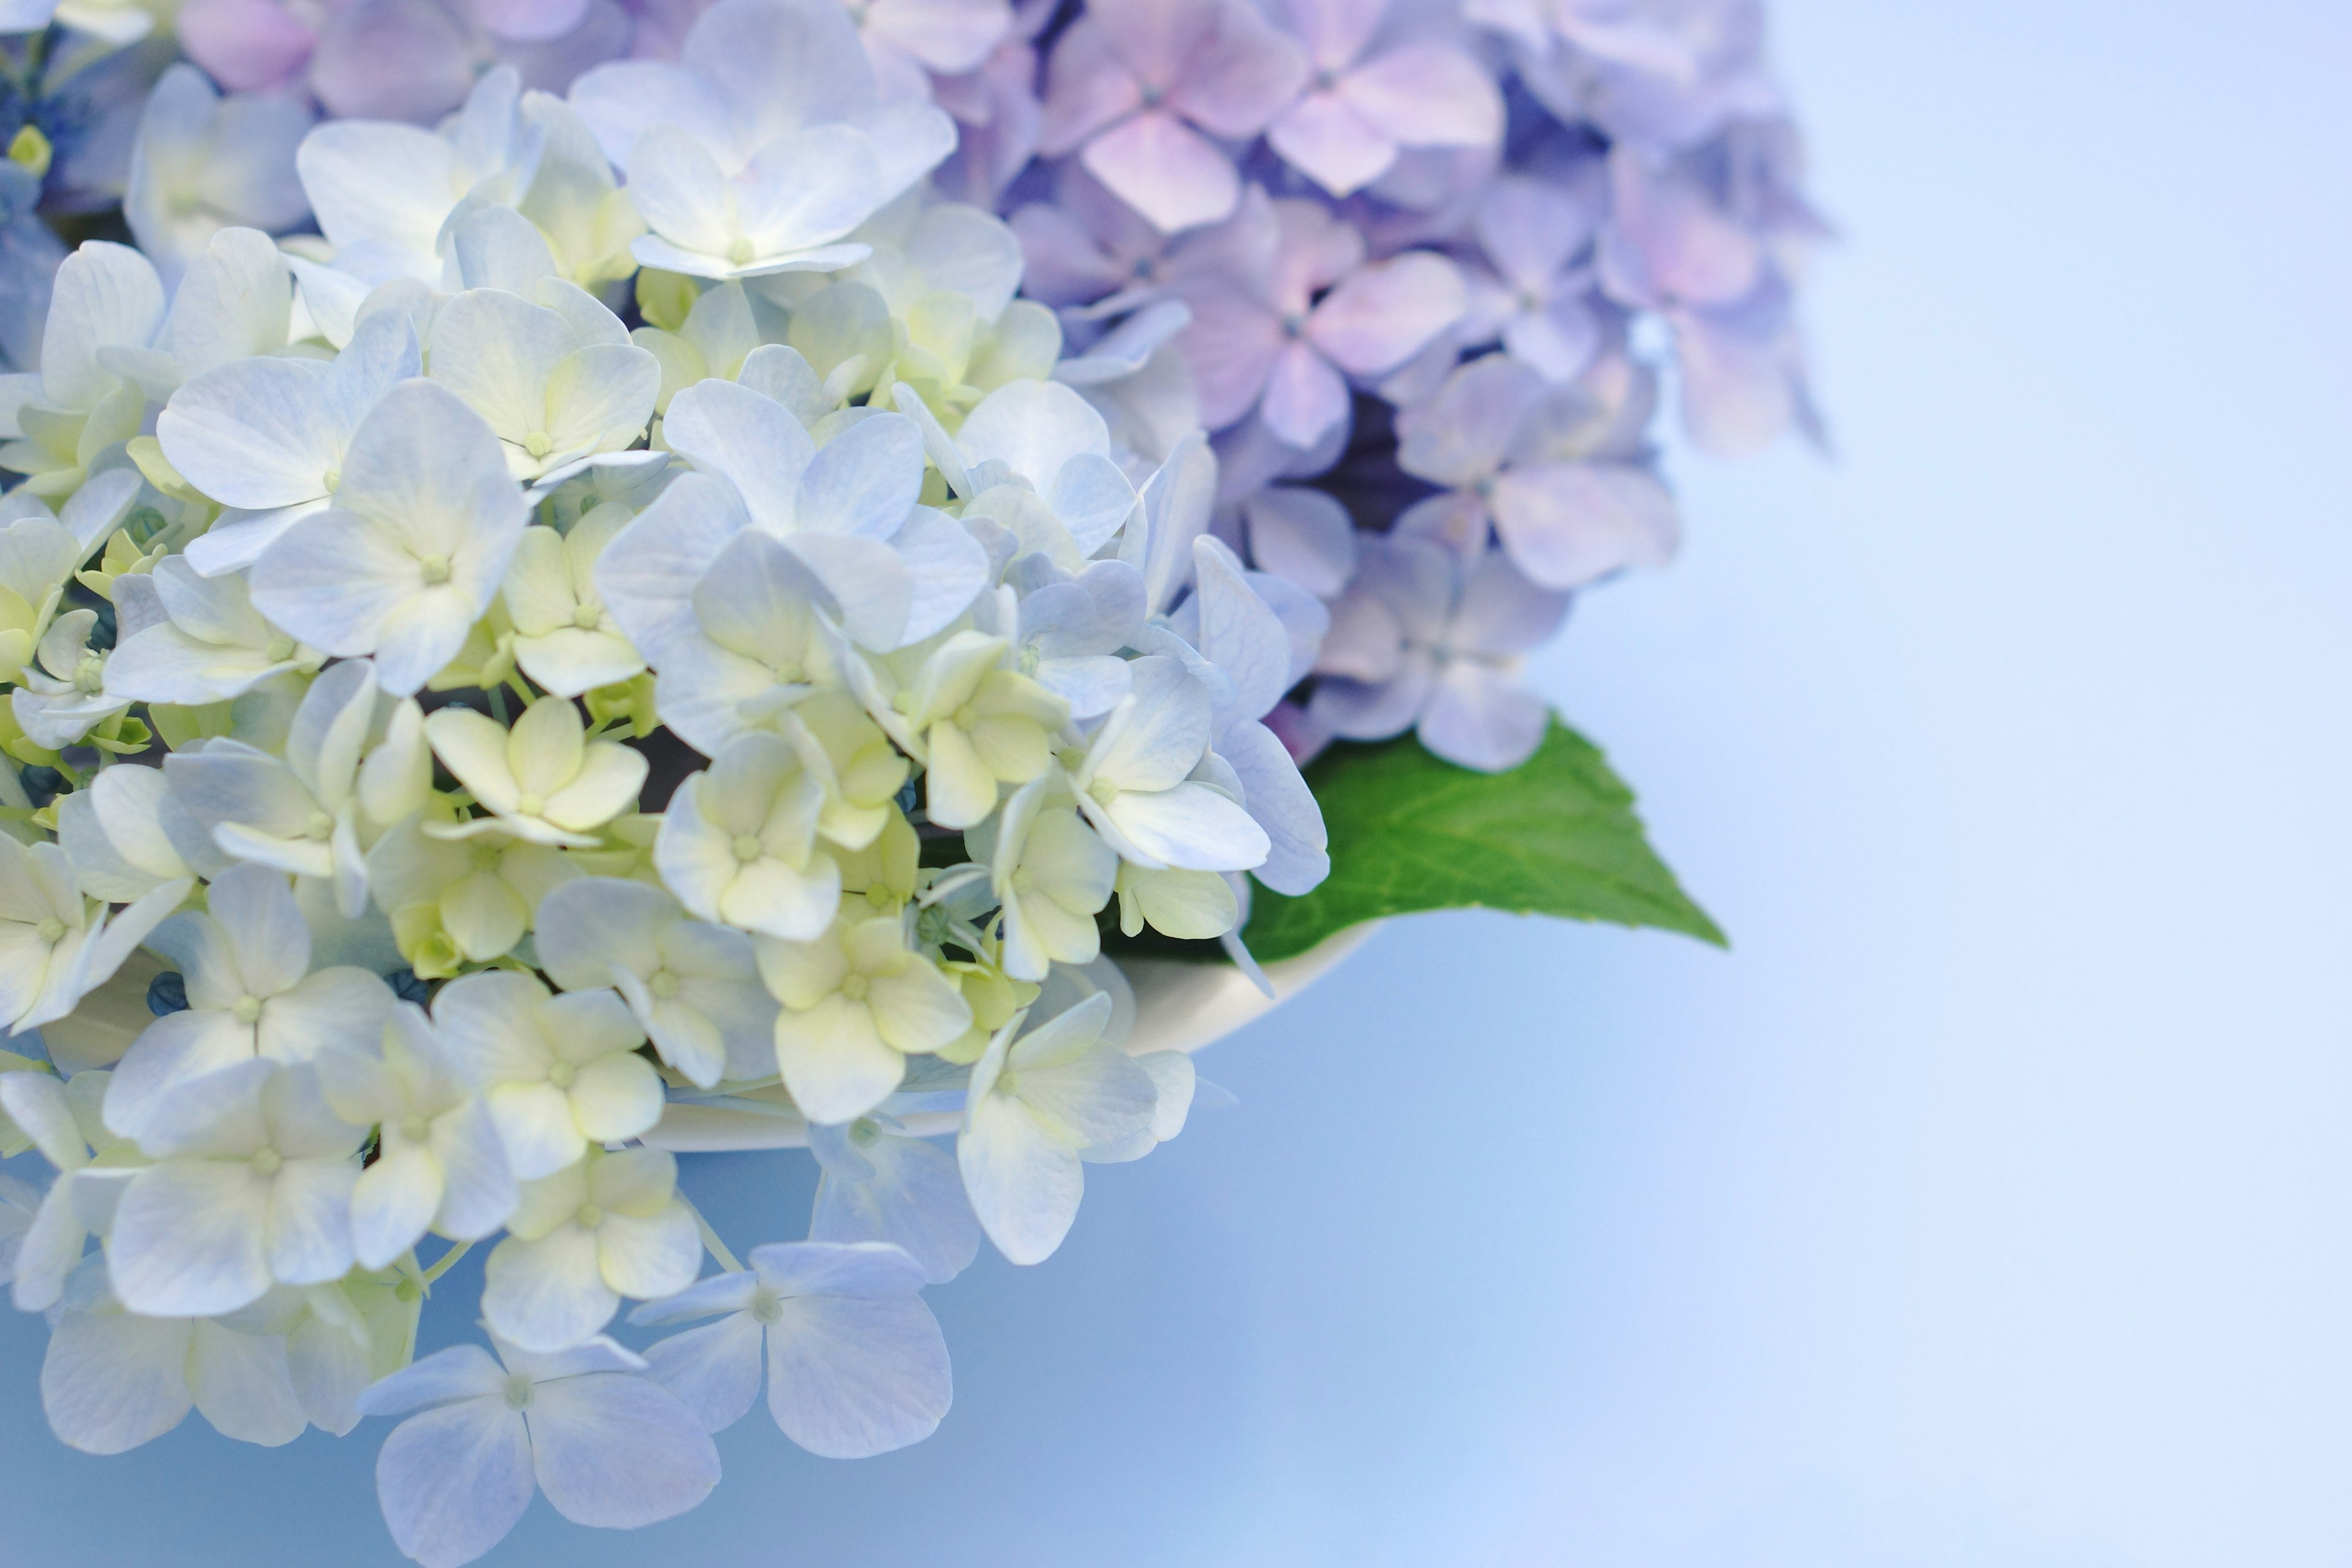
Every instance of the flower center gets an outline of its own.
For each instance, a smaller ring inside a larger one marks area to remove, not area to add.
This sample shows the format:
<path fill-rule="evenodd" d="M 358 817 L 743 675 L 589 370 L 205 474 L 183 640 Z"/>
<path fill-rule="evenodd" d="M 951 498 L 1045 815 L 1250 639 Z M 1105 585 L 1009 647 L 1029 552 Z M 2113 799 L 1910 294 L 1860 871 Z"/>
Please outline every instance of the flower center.
<path fill-rule="evenodd" d="M 583 1204 L 575 1213 L 574 1221 L 583 1228 L 594 1229 L 600 1226 L 604 1216 L 604 1210 L 592 1201 Z"/>
<path fill-rule="evenodd" d="M 292 657 L 297 645 L 291 637 L 281 635 L 271 637 L 265 650 L 265 658 L 269 663 L 285 662 Z"/>
<path fill-rule="evenodd" d="M 320 482 L 324 491 L 331 495 L 339 490 L 341 476 L 340 468 L 336 467 L 330 467 L 323 471 Z"/>
<path fill-rule="evenodd" d="M 868 887 L 865 891 L 864 897 L 870 905 L 877 909 L 886 907 L 892 902 L 892 896 L 889 889 L 882 884 L 877 883 Z"/>
<path fill-rule="evenodd" d="M 781 1300 L 763 1291 L 755 1297 L 751 1310 L 756 1321 L 763 1324 L 772 1325 L 780 1321 L 782 1315 L 782 1304 Z"/>
<path fill-rule="evenodd" d="M 734 265 L 742 265 L 748 263 L 755 253 L 749 239 L 739 236 L 730 246 L 727 253 L 728 258 Z"/>
<path fill-rule="evenodd" d="M 648 989 L 655 997 L 666 1000 L 676 997 L 680 991 L 680 980 L 675 973 L 664 968 L 656 971 L 647 980 Z"/>
<path fill-rule="evenodd" d="M 546 804 L 543 797 L 537 793 L 526 792 L 518 796 L 516 805 L 517 811 L 525 816 L 538 816 L 543 811 Z"/>
<path fill-rule="evenodd" d="M 401 1121 L 400 1130 L 404 1137 L 411 1142 L 423 1142 L 428 1138 L 430 1130 L 428 1121 L 422 1115 L 413 1114 Z"/>
<path fill-rule="evenodd" d="M 447 583 L 452 575 L 450 561 L 446 555 L 435 554 L 420 558 L 419 566 L 424 583 L 427 585 L 440 585 Z"/>
<path fill-rule="evenodd" d="M 557 1061 L 549 1068 L 546 1075 L 548 1082 L 559 1089 L 567 1089 L 572 1086 L 577 1075 L 573 1066 L 568 1062 Z"/>
<path fill-rule="evenodd" d="M 863 1001 L 869 992 L 869 983 L 866 976 L 855 972 L 844 977 L 839 988 L 841 995 L 852 1001 Z"/>
<path fill-rule="evenodd" d="M 66 922 L 53 916 L 40 921 L 36 928 L 36 933 L 41 941 L 53 944 L 62 939 L 68 929 Z"/>
<path fill-rule="evenodd" d="M 274 1177 L 281 1169 L 284 1163 L 282 1156 L 274 1149 L 265 1147 L 253 1154 L 249 1161 L 250 1168 L 256 1175 L 265 1180 Z"/>
<path fill-rule="evenodd" d="M 1114 802 L 1120 792 L 1116 784 L 1108 778 L 1098 777 L 1089 785 L 1087 793 L 1097 804 L 1106 807 Z"/>
<path fill-rule="evenodd" d="M 504 1402 L 509 1409 L 520 1411 L 533 1404 L 534 1387 L 530 1379 L 516 1373 L 506 1380 L 503 1394 Z"/>
<path fill-rule="evenodd" d="M 737 861 L 748 863 L 762 858 L 763 849 L 760 839 L 753 835 L 744 834 L 734 837 L 731 846 L 732 852 Z"/>
<path fill-rule="evenodd" d="M 853 1124 L 847 1135 L 850 1142 L 860 1148 L 870 1148 L 877 1142 L 881 1134 L 877 1125 L 869 1119 L 861 1119 Z"/>
<path fill-rule="evenodd" d="M 600 626 L 602 618 L 601 605 L 584 603 L 576 606 L 572 616 L 572 624 L 575 628 L 584 630 L 594 630 Z"/>
<path fill-rule="evenodd" d="M 1018 1074 L 1009 1069 L 1000 1073 L 994 1087 L 996 1092 L 1009 1096 L 1014 1094 L 1017 1090 L 1019 1083 Z"/>
<path fill-rule="evenodd" d="M 307 837 L 316 841 L 324 841 L 331 837 L 334 826 L 333 819 L 323 811 L 314 811 L 306 821 L 304 831 Z"/>
<path fill-rule="evenodd" d="M 969 731 L 975 728 L 981 718 L 974 705 L 967 703 L 959 709 L 953 715 L 953 721 L 957 727 Z"/>
<path fill-rule="evenodd" d="M 524 439 L 523 446 L 528 454 L 534 458 L 544 458 L 552 449 L 552 441 L 544 430 L 535 430 L 529 433 Z"/>
<path fill-rule="evenodd" d="M 1013 891 L 1024 894 L 1030 892 L 1034 887 L 1034 877 L 1029 868 L 1023 867 L 1015 871 L 1011 880 L 1011 886 Z"/>
<path fill-rule="evenodd" d="M 476 847 L 472 853 L 473 863 L 478 871 L 488 873 L 495 872 L 500 865 L 503 858 L 503 850 L 496 845 L 483 844 Z"/>
<path fill-rule="evenodd" d="M 85 695 L 95 695 L 104 689 L 104 656 L 100 651 L 91 650 L 85 652 L 78 664 L 73 676 L 73 683 L 77 690 Z"/>
<path fill-rule="evenodd" d="M 241 1025 L 250 1026 L 256 1024 L 262 1013 L 263 1005 L 261 999 L 250 994 L 239 995 L 229 1010 L 233 1018 Z"/>

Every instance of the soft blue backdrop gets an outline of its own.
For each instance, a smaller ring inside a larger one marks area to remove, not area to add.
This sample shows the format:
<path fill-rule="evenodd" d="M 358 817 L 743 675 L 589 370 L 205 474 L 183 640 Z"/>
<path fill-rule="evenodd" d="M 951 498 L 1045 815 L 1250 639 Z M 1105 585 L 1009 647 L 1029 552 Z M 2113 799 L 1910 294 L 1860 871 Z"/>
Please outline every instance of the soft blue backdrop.
<path fill-rule="evenodd" d="M 935 1298 L 956 1355 L 958 1406 L 931 1443 L 854 1467 L 808 1458 L 755 1417 L 722 1438 L 729 1479 L 698 1513 L 634 1537 L 570 1529 L 540 1504 L 493 1563 L 1509 1564 L 2291 1568 L 2352 1557 L 2352 1052 L 2351 393 L 2352 11 L 2320 0 L 1774 0 L 1780 58 L 1815 138 L 1820 194 L 1850 234 L 1810 296 L 1821 382 L 1843 455 L 1831 465 L 1791 451 L 1738 470 L 1677 458 L 1693 537 L 1675 571 L 1593 594 L 1538 679 L 1640 784 L 1659 843 L 1738 940 L 1729 957 L 1675 939 L 1460 915 L 1397 926 L 1327 987 L 1210 1054 L 1205 1069 L 1242 1097 L 1145 1163 L 1097 1173 L 1072 1242 L 1037 1270 L 987 1262 Z M 128 1458 L 97 1461 L 56 1447 L 37 1410 L 37 1323 L 0 1315 L 0 1558 L 14 1565 L 395 1563 L 371 1505 L 374 1427 L 263 1453 L 188 1426 Z M 749 1161 L 698 1180 L 734 1234 L 791 1234 L 807 1186 Z"/>

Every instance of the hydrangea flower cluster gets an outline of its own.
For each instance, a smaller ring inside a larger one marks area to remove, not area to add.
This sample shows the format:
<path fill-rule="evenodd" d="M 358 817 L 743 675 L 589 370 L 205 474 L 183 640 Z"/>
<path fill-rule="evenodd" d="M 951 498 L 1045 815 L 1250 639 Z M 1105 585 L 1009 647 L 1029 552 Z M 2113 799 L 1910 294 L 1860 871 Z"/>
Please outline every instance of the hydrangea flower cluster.
<path fill-rule="evenodd" d="M 627 7 L 613 0 L 187 0 L 171 44 L 135 5 L 0 0 L 14 82 L 0 279 L 0 1156 L 38 1151 L 51 1184 L 0 1177 L 0 1283 L 53 1325 L 41 1392 L 64 1442 L 120 1453 L 199 1413 L 225 1435 L 266 1446 L 395 1415 L 377 1471 L 400 1550 L 438 1566 L 489 1551 L 539 1492 L 578 1523 L 635 1527 L 694 1507 L 719 1476 L 711 1436 L 757 1402 L 812 1452 L 854 1458 L 919 1441 L 948 1409 L 948 1355 L 920 1289 L 958 1275 L 986 1240 L 1016 1264 L 1050 1257 L 1074 1223 L 1087 1164 L 1133 1161 L 1181 1131 L 1197 1089 L 1190 1057 L 1144 1042 L 1122 943 L 1206 945 L 1265 985 L 1243 940 L 1255 889 L 1307 896 L 1332 869 L 1321 809 L 1299 769 L 1331 741 L 1404 733 L 1465 768 L 1507 771 L 1538 749 L 1549 714 L 1514 677 L 1585 584 L 1671 553 L 1677 523 L 1648 438 L 1665 362 L 1699 442 L 1736 452 L 1810 420 L 1788 306 L 1797 253 L 1819 227 L 1794 190 L 1795 145 L 1740 0 L 1103 1 L 758 0 Z M 823 1171 L 805 1237 L 731 1252 L 678 1185 L 680 1152 L 807 1147 Z M 487 1248 L 479 1344 L 414 1355 L 424 1300 L 470 1247 Z M 128 245 L 49 227 L 110 135 Z M 64 110 L 57 84 L 127 72 L 132 134 Z M 670 1333 L 639 1353 L 609 1336 L 622 1314 Z"/>

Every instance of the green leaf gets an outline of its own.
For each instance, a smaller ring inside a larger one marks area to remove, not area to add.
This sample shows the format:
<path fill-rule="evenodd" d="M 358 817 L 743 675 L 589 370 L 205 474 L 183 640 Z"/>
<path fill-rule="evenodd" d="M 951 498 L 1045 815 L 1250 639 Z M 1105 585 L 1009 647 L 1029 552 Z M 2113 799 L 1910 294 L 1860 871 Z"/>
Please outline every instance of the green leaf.
<path fill-rule="evenodd" d="M 1509 773 L 1491 774 L 1463 769 L 1434 757 L 1410 736 L 1374 745 L 1335 745 L 1305 771 L 1328 827 L 1333 873 L 1311 893 L 1293 899 L 1256 889 L 1245 941 L 1261 962 L 1297 955 L 1346 927 L 1390 915 L 1444 908 L 1479 907 L 1664 929 L 1727 946 L 1723 932 L 1684 892 L 1646 840 L 1631 793 L 1591 742 L 1555 719 L 1536 756 Z"/>

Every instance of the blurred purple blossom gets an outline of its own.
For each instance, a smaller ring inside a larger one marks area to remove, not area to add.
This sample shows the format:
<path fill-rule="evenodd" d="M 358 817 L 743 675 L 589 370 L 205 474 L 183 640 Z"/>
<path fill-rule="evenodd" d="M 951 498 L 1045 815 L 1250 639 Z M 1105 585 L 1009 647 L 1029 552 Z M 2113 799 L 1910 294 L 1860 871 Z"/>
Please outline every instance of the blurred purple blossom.
<path fill-rule="evenodd" d="M 1303 717 L 1307 725 L 1342 739 L 1380 740 L 1412 727 L 1431 752 L 1464 766 L 1496 772 L 1516 766 L 1535 752 L 1549 721 L 1546 703 L 1516 682 L 1520 656 L 1551 637 L 1567 614 L 1569 596 L 1531 584 L 1499 551 L 1480 550 L 1465 557 L 1422 538 L 1368 537 L 1347 597 L 1336 607 L 1316 666 L 1320 677 Z"/>
<path fill-rule="evenodd" d="M 1234 211 L 1242 189 L 1232 159 L 1211 137 L 1241 140 L 1255 136 L 1308 80 L 1309 66 L 1300 47 L 1241 0 L 1096 0 L 1061 37 L 1051 58 L 1039 150 L 1052 158 L 1076 152 L 1087 171 L 1165 232 L 1221 221 Z"/>
<path fill-rule="evenodd" d="M 1269 432 L 1291 448 L 1309 448 L 1348 416 L 1349 376 L 1370 377 L 1396 368 L 1462 315 L 1465 297 L 1458 267 L 1431 251 L 1414 251 L 1369 262 L 1362 235 L 1316 201 L 1270 201 L 1254 188 L 1224 234 L 1223 266 L 1195 275 L 1181 290 L 1193 321 L 1179 339 L 1197 381 L 1203 423 L 1213 430 L 1230 426 L 1257 410 Z"/>
<path fill-rule="evenodd" d="M 1504 125 L 1504 102 L 1491 72 L 1447 34 L 1458 29 L 1418 29 L 1399 37 L 1382 37 L 1390 0 L 1284 0 L 1281 15 L 1304 48 L 1311 73 L 1299 98 L 1274 119 L 1267 131 L 1268 142 L 1284 159 L 1335 196 L 1345 196 L 1373 183 L 1393 166 L 1402 148 L 1493 147 L 1500 142 Z"/>

